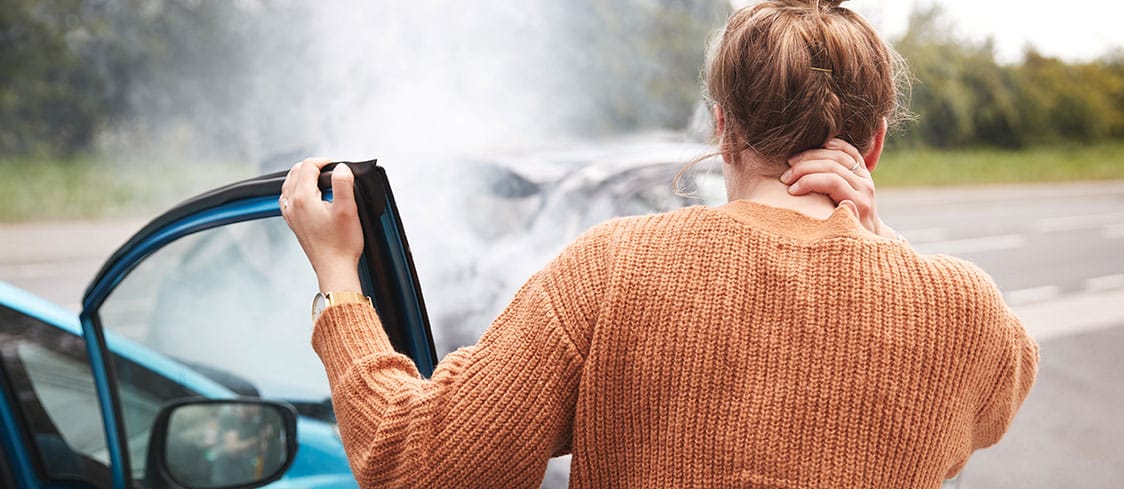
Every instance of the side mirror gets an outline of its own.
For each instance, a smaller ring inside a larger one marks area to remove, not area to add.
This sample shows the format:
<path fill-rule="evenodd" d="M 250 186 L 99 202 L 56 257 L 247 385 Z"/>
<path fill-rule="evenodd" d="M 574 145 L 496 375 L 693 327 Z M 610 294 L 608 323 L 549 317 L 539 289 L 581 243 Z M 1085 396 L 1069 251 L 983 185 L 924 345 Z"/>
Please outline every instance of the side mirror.
<path fill-rule="evenodd" d="M 296 428 L 296 413 L 293 407 L 285 403 L 252 399 L 186 399 L 174 401 L 162 407 L 155 420 L 148 449 L 145 472 L 147 487 L 177 489 L 248 489 L 260 487 L 279 479 L 292 463 L 297 451 Z"/>

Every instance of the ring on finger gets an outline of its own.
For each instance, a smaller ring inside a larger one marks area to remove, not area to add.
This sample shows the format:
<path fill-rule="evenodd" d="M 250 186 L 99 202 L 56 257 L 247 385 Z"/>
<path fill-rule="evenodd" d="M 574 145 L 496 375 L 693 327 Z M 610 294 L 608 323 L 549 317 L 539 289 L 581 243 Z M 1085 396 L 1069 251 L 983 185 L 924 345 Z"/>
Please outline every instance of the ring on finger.
<path fill-rule="evenodd" d="M 851 173 L 855 173 L 860 166 L 862 162 L 856 161 L 854 165 L 850 169 Z"/>
<path fill-rule="evenodd" d="M 281 197 L 280 201 L 280 205 L 282 210 L 287 210 L 289 206 L 289 199 L 286 197 Z"/>

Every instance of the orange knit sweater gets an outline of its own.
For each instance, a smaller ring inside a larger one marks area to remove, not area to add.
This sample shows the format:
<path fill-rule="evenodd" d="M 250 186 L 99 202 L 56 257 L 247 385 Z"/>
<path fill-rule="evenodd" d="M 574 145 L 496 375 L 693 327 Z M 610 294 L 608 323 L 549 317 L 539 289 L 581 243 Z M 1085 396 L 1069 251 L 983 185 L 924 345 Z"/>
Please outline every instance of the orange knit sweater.
<path fill-rule="evenodd" d="M 370 306 L 334 305 L 318 319 L 312 341 L 327 370 L 342 439 L 360 487 L 538 488 L 550 456 L 571 452 L 571 487 L 933 488 L 960 470 L 972 451 L 998 442 L 1034 382 L 1038 348 L 1005 304 L 990 278 L 971 264 L 949 257 L 920 255 L 904 245 L 866 232 L 848 211 L 839 209 L 826 221 L 742 200 L 717 208 L 695 207 L 660 215 L 615 220 L 588 231 L 525 284 L 476 345 L 448 354 L 430 380 L 420 378 L 410 359 L 393 351 Z"/>

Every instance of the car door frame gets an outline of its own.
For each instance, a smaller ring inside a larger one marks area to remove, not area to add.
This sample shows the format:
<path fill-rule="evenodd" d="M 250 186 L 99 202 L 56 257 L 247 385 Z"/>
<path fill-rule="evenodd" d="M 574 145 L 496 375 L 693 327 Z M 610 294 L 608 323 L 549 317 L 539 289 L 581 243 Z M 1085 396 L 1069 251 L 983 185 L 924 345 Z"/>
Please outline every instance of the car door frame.
<path fill-rule="evenodd" d="M 4 428 L 0 436 L 0 455 L 6 462 L 7 474 L 0 474 L 0 482 L 13 482 L 17 488 L 36 487 L 38 480 L 29 455 L 31 449 L 23 438 L 20 422 L 16 418 L 14 400 L 10 396 L 6 378 L 3 374 L 3 365 L 0 365 L 0 425 Z M 4 480 L 5 477 L 12 480 Z"/>
<path fill-rule="evenodd" d="M 114 487 L 125 488 L 130 486 L 131 470 L 115 370 L 98 309 L 122 280 L 146 258 L 162 248 L 188 235 L 226 225 L 280 216 L 278 200 L 286 172 L 278 172 L 236 183 L 205 193 L 179 204 L 145 226 L 116 251 L 105 263 L 85 292 L 79 317 L 98 394 L 111 464 Z M 372 298 L 389 338 L 398 351 L 412 357 L 423 375 L 431 375 L 437 358 L 416 272 L 401 220 L 384 169 L 373 161 L 347 164 L 355 176 L 355 190 L 365 241 L 364 251 L 360 261 L 359 274 L 364 293 Z M 331 200 L 330 172 L 334 164 L 324 168 L 319 184 L 325 199 Z M 309 283 L 310 292 L 316 286 Z"/>
<path fill-rule="evenodd" d="M 0 434 L 0 453 L 9 463 L 8 468 L 17 488 L 37 489 L 54 483 L 43 469 L 39 448 L 35 444 L 20 415 L 21 407 L 7 367 L 0 360 L 0 424 L 4 429 Z M 0 281 L 0 306 L 50 328 L 57 328 L 61 334 L 69 334 L 79 336 L 80 327 L 76 317 L 64 309 L 37 296 L 6 283 Z"/>
<path fill-rule="evenodd" d="M 8 452 L 3 443 L 0 443 L 0 487 L 23 487 L 15 478 L 8 462 L 9 460 Z M 4 401 L 1 398 L 0 401 Z"/>

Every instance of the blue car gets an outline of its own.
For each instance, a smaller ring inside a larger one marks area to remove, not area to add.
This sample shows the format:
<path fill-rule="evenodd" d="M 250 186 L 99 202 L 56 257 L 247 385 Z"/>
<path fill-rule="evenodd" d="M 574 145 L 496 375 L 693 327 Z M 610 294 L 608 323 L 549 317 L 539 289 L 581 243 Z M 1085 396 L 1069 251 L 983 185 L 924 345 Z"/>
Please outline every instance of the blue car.
<path fill-rule="evenodd" d="M 190 199 L 149 223 L 108 259 L 85 292 L 79 316 L 0 281 L 0 487 L 25 489 L 56 488 L 108 489 L 143 488 L 354 488 L 354 482 L 336 429 L 326 377 L 309 344 L 315 276 L 281 218 L 277 202 L 285 173 L 276 173 L 234 184 Z M 347 163 L 356 176 L 355 188 L 366 242 L 359 270 L 364 292 L 373 299 L 395 348 L 413 358 L 425 376 L 431 373 L 437 357 L 411 256 L 384 170 L 373 162 Z M 330 165 L 321 177 L 321 188 L 330 200 Z"/>

